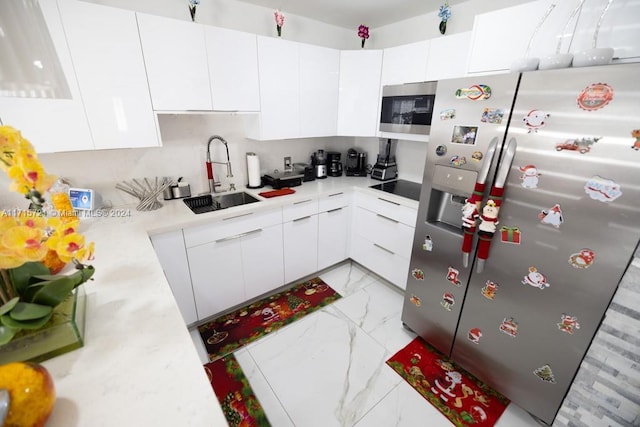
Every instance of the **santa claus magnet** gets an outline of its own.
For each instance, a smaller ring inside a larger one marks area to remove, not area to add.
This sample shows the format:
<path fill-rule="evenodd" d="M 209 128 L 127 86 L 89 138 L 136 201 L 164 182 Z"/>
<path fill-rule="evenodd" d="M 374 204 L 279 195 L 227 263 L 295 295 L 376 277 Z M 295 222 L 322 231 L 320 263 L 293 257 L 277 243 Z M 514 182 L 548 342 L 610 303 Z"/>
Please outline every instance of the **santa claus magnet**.
<path fill-rule="evenodd" d="M 447 311 L 451 311 L 451 307 L 455 304 L 455 300 L 454 296 L 450 293 L 444 293 L 442 297 L 441 306 L 445 308 Z"/>
<path fill-rule="evenodd" d="M 478 344 L 481 337 L 482 337 L 482 333 L 480 329 L 476 327 L 471 329 L 468 332 L 468 339 L 472 342 L 476 344 Z"/>
<path fill-rule="evenodd" d="M 580 325 L 577 320 L 577 317 L 563 313 L 561 317 L 560 323 L 557 323 L 558 329 L 563 332 L 573 335 L 576 329 L 580 329 Z"/>
<path fill-rule="evenodd" d="M 494 300 L 496 292 L 498 291 L 499 285 L 491 280 L 487 280 L 484 287 L 481 290 L 481 294 L 486 298 L 490 300 Z"/>
<path fill-rule="evenodd" d="M 538 271 L 536 267 L 532 266 L 529 269 L 529 273 L 523 277 L 522 284 L 529 285 L 540 289 L 544 289 L 550 286 L 545 275 Z"/>
<path fill-rule="evenodd" d="M 524 125 L 528 129 L 528 133 L 534 133 L 539 131 L 537 130 L 545 125 L 545 120 L 551 115 L 540 110 L 535 109 L 528 112 L 523 119 Z"/>

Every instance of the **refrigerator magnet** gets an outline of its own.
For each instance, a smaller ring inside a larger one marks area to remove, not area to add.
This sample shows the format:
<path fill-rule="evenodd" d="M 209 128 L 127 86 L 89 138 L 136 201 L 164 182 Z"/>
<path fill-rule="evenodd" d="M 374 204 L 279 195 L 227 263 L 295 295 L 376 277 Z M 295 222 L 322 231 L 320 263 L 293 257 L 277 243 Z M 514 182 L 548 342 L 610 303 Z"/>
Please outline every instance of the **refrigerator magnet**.
<path fill-rule="evenodd" d="M 537 132 L 539 128 L 544 127 L 546 119 L 551 115 L 540 110 L 535 109 L 528 112 L 526 116 L 523 119 L 525 126 L 528 130 L 528 133 L 533 133 Z"/>
<path fill-rule="evenodd" d="M 501 242 L 506 243 L 515 244 L 519 245 L 521 242 L 521 232 L 519 227 L 502 226 L 500 229 Z"/>
<path fill-rule="evenodd" d="M 631 148 L 635 150 L 636 151 L 640 151 L 640 129 L 634 129 L 636 130 L 632 130 L 631 134 L 634 139 L 635 137 L 635 140 L 632 145 Z"/>
<path fill-rule="evenodd" d="M 556 382 L 554 375 L 550 366 L 551 365 L 545 364 L 539 368 L 535 369 L 533 373 L 539 378 L 544 381 L 550 383 L 555 384 Z"/>
<path fill-rule="evenodd" d="M 500 109 L 484 108 L 481 118 L 481 122 L 493 124 L 501 124 L 504 116 L 504 109 Z"/>
<path fill-rule="evenodd" d="M 561 143 L 557 143 L 555 147 L 556 151 L 561 151 L 565 150 L 570 151 L 577 151 L 581 154 L 585 154 L 590 152 L 592 146 L 602 138 L 600 137 L 584 137 L 580 138 L 568 139 Z"/>
<path fill-rule="evenodd" d="M 451 307 L 455 304 L 455 300 L 453 295 L 450 293 L 444 293 L 442 297 L 442 302 L 441 300 L 440 305 L 446 309 L 447 311 L 451 311 Z"/>
<path fill-rule="evenodd" d="M 529 273 L 523 277 L 522 284 L 529 285 L 540 289 L 544 289 L 550 286 L 545 275 L 539 272 L 534 266 L 529 266 Z"/>
<path fill-rule="evenodd" d="M 613 100 L 614 90 L 610 85 L 602 83 L 595 83 L 588 86 L 579 93 L 577 97 L 577 105 L 582 109 L 588 111 L 592 111 L 600 109 L 609 104 Z"/>
<path fill-rule="evenodd" d="M 451 283 L 460 288 L 461 284 L 461 283 L 458 279 L 459 274 L 459 270 L 456 269 L 450 266 L 448 268 L 448 272 L 446 276 L 446 279 Z"/>
<path fill-rule="evenodd" d="M 592 250 L 587 248 L 579 249 L 579 252 L 573 253 L 570 257 L 568 261 L 574 268 L 583 269 L 587 268 L 593 264 L 595 258 L 595 254 Z"/>
<path fill-rule="evenodd" d="M 422 248 L 425 251 L 432 251 L 433 249 L 433 242 L 430 236 L 428 234 L 425 238 Z"/>
<path fill-rule="evenodd" d="M 499 285 L 491 280 L 487 280 L 484 287 L 481 290 L 481 294 L 486 298 L 490 300 L 494 300 L 495 296 L 496 293 L 499 287 Z"/>
<path fill-rule="evenodd" d="M 471 157 L 473 161 L 475 161 L 479 162 L 483 157 L 483 153 L 480 151 L 476 151 L 474 152 L 473 152 Z"/>
<path fill-rule="evenodd" d="M 468 332 L 468 339 L 472 342 L 476 344 L 478 344 L 481 337 L 482 337 L 482 333 L 480 329 L 476 327 L 471 329 Z"/>
<path fill-rule="evenodd" d="M 563 332 L 573 335 L 576 329 L 580 329 L 580 325 L 577 320 L 577 317 L 563 313 L 561 317 L 560 323 L 557 323 L 558 329 Z"/>
<path fill-rule="evenodd" d="M 454 126 L 454 128 L 451 140 L 452 143 L 456 144 L 475 145 L 478 130 L 478 126 Z"/>
<path fill-rule="evenodd" d="M 440 120 L 448 120 L 452 119 L 456 117 L 456 110 L 452 108 L 448 109 L 447 109 L 440 111 L 439 118 L 440 116 Z"/>
<path fill-rule="evenodd" d="M 506 334 L 511 337 L 516 337 L 518 332 L 518 324 L 514 319 L 513 317 L 505 317 L 502 322 L 499 328 L 500 331 Z"/>
<path fill-rule="evenodd" d="M 437 156 L 443 156 L 445 155 L 447 151 L 447 147 L 444 145 L 438 145 L 436 148 L 435 152 Z"/>
<path fill-rule="evenodd" d="M 410 300 L 410 302 L 414 304 L 416 307 L 420 307 L 422 304 L 421 299 L 417 296 L 413 294 L 412 295 L 409 300 Z"/>
<path fill-rule="evenodd" d="M 528 189 L 533 189 L 537 188 L 539 182 L 539 178 L 541 175 L 538 170 L 536 166 L 531 164 L 529 164 L 518 168 L 522 174 L 520 178 L 521 182 L 521 186 Z"/>
<path fill-rule="evenodd" d="M 460 88 L 455 91 L 455 98 L 462 99 L 466 98 L 472 100 L 485 100 L 491 98 L 491 89 L 489 86 L 482 84 L 475 84 L 467 88 Z"/>
<path fill-rule="evenodd" d="M 542 210 L 538 216 L 542 224 L 546 224 L 554 226 L 555 228 L 559 228 L 562 223 L 564 222 L 563 215 L 561 208 L 559 204 L 555 204 L 554 206 L 547 210 Z"/>
<path fill-rule="evenodd" d="M 451 157 L 449 162 L 451 166 L 453 166 L 457 167 L 465 165 L 467 163 L 466 158 L 467 157 L 455 155 Z"/>
<path fill-rule="evenodd" d="M 587 182 L 584 187 L 586 194 L 592 199 L 604 202 L 612 202 L 622 195 L 622 192 L 619 184 L 612 180 L 595 175 L 590 179 Z"/>
<path fill-rule="evenodd" d="M 425 274 L 424 276 L 424 272 L 420 269 L 413 269 L 411 273 L 415 280 L 424 280 Z"/>

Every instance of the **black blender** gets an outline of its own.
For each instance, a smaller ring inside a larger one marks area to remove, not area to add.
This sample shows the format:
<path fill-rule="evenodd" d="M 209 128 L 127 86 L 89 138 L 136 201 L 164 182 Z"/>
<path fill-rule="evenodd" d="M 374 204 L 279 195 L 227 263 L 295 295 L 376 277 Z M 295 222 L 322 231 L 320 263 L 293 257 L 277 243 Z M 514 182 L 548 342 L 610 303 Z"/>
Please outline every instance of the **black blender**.
<path fill-rule="evenodd" d="M 379 152 L 376 163 L 371 170 L 371 178 L 374 179 L 384 181 L 396 179 L 398 175 L 398 171 L 395 154 L 396 150 L 397 140 L 389 139 L 379 139 Z"/>

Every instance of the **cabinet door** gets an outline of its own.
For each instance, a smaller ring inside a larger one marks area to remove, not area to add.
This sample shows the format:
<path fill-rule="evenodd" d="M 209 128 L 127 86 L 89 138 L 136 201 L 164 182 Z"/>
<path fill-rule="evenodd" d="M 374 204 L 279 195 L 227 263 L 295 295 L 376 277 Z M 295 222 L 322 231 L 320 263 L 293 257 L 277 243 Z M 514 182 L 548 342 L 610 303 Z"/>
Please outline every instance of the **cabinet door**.
<path fill-rule="evenodd" d="M 314 137 L 335 136 L 337 131 L 338 97 L 338 88 L 340 64 L 340 54 L 339 50 L 303 44 L 299 44 L 300 82 L 300 125 L 301 137 Z"/>
<path fill-rule="evenodd" d="M 283 224 L 284 244 L 284 253 L 285 283 L 290 283 L 305 276 L 312 274 L 318 271 L 318 214 L 303 217 L 287 222 Z"/>
<path fill-rule="evenodd" d="M 620 0 L 613 2 L 603 18 L 598 35 L 597 47 L 614 47 L 614 58 L 625 59 L 640 57 L 640 20 L 640 3 L 632 0 Z M 573 39 L 571 43 L 571 52 L 576 53 L 593 47 L 593 37 L 599 19 L 609 0 L 586 0 L 581 10 Z"/>
<path fill-rule="evenodd" d="M 345 206 L 322 212 L 318 216 L 318 271 L 338 263 L 348 258 L 349 251 L 348 244 L 349 240 L 350 208 Z"/>
<path fill-rule="evenodd" d="M 293 42 L 269 37 L 258 36 L 258 58 L 260 79 L 261 125 L 261 132 L 260 139 L 283 139 L 300 137 L 299 87 L 299 65 L 298 44 Z"/>
<path fill-rule="evenodd" d="M 240 237 L 235 237 L 188 248 L 187 252 L 197 312 L 200 320 L 221 312 L 245 301 L 244 282 L 242 271 L 242 246 Z"/>
<path fill-rule="evenodd" d="M 9 125 L 21 131 L 24 137 L 28 139 L 39 153 L 45 153 L 93 149 L 93 142 L 66 40 L 56 0 L 41 0 L 39 3 L 42 15 L 59 61 L 69 90 L 70 97 L 62 99 L 36 98 L 0 97 L 0 118 L 4 125 Z M 9 39 L 9 43 L 18 42 Z"/>
<path fill-rule="evenodd" d="M 154 110 L 212 110 L 204 30 L 204 26 L 196 23 L 138 13 L 137 17 L 140 37 L 152 102 Z"/>
<path fill-rule="evenodd" d="M 382 85 L 401 84 L 412 82 L 421 82 L 426 80 L 427 67 L 430 49 L 431 40 L 427 40 L 385 49 L 383 55 L 382 78 Z"/>
<path fill-rule="evenodd" d="M 380 83 L 382 63 L 382 50 L 363 50 L 361 51 L 341 51 L 340 62 L 339 96 L 338 119 L 338 136 L 376 136 L 379 126 L 380 92 Z"/>
<path fill-rule="evenodd" d="M 253 232 L 249 232 L 242 237 L 242 273 L 244 278 L 246 297 L 247 300 L 266 293 L 284 285 L 283 264 L 284 266 L 283 255 L 282 223 L 272 226 L 259 229 Z"/>
<path fill-rule="evenodd" d="M 471 40 L 472 31 L 431 39 L 426 75 L 426 80 L 440 80 L 452 78 L 465 77 L 467 70 L 467 64 Z"/>
<path fill-rule="evenodd" d="M 562 32 L 577 2 L 553 2 L 549 0 L 536 1 L 477 15 L 474 24 L 469 61 L 469 73 L 493 71 L 504 71 L 509 70 L 513 62 L 527 55 L 527 47 L 531 44 L 528 56 L 537 58 L 555 53 L 559 42 L 562 52 L 567 52 L 569 39 Z M 556 5 L 546 19 L 541 24 L 552 3 Z M 568 31 L 572 32 L 575 20 L 570 25 Z"/>
<path fill-rule="evenodd" d="M 67 39 L 95 146 L 100 149 L 115 148 L 159 146 L 154 114 L 152 108 L 135 13 L 131 11 L 98 5 L 76 0 L 58 0 Z"/>
<path fill-rule="evenodd" d="M 260 111 L 260 96 L 257 47 L 256 35 L 232 30 L 209 26 L 205 26 L 205 36 L 212 97 L 214 110 L 225 111 Z"/>
<path fill-rule="evenodd" d="M 378 243 L 373 242 L 358 234 L 352 235 L 351 256 L 354 260 L 402 289 L 406 289 L 406 283 L 409 267 L 409 259 L 401 257 L 392 251 Z"/>
<path fill-rule="evenodd" d="M 198 319 L 194 297 L 186 251 L 183 237 L 182 230 L 179 230 L 151 236 L 151 240 L 154 248 L 181 313 L 187 325 L 196 322 Z"/>

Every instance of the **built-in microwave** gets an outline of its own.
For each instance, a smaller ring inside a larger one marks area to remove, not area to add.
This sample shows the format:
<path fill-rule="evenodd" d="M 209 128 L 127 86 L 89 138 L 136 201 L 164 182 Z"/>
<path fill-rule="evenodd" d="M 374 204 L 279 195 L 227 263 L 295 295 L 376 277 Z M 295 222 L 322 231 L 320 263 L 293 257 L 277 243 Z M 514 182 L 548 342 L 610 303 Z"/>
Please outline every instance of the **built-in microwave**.
<path fill-rule="evenodd" d="M 436 80 L 428 82 L 410 83 L 398 85 L 391 85 L 383 86 L 380 125 L 379 130 L 383 132 L 390 132 L 428 135 L 430 130 L 437 84 Z"/>

